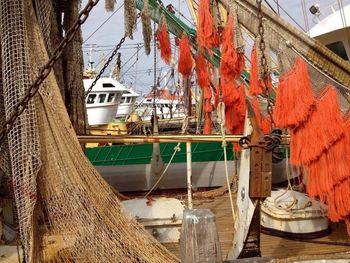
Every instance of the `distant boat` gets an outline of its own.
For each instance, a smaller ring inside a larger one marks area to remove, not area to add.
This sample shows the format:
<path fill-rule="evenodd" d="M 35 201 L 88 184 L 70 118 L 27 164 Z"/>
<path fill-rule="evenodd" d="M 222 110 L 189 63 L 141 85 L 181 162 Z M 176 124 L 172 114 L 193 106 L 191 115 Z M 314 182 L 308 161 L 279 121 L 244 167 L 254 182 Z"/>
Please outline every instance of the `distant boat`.
<path fill-rule="evenodd" d="M 124 92 L 122 96 L 121 101 L 116 114 L 115 117 L 116 119 L 121 118 L 127 118 L 133 111 L 135 107 L 136 100 L 140 95 L 132 89 L 130 88 L 129 90 Z"/>
<path fill-rule="evenodd" d="M 159 119 L 184 118 L 187 114 L 181 95 L 176 96 L 175 94 L 171 94 L 168 88 L 164 87 L 165 88 L 158 88 L 154 91 L 152 91 L 147 95 L 141 101 L 137 102 L 136 113 L 140 116 L 142 120 L 150 120 L 153 115 L 154 107 L 156 108 L 156 113 Z"/>
<path fill-rule="evenodd" d="M 115 117 L 116 113 L 121 102 L 122 97 L 125 92 L 129 92 L 130 90 L 116 80 L 112 78 L 103 77 L 98 80 L 96 84 L 86 98 L 86 105 L 88 118 L 88 122 L 90 126 L 99 125 L 105 125 L 113 121 Z M 86 92 L 90 86 L 95 79 L 84 79 L 84 88 Z"/>

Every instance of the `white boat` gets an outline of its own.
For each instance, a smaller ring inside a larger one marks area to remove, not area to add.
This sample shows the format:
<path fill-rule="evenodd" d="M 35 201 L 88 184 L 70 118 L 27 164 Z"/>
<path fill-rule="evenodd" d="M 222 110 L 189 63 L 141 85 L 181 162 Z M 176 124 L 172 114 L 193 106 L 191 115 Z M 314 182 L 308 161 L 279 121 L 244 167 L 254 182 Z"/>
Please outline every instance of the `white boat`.
<path fill-rule="evenodd" d="M 181 101 L 174 99 L 175 100 L 156 98 L 155 100 L 152 98 L 147 98 L 137 103 L 136 112 L 142 119 L 143 120 L 150 120 L 153 115 L 153 110 L 154 106 L 156 107 L 157 115 L 160 119 L 169 119 L 182 117 L 182 118 L 186 116 L 186 113 L 183 106 Z"/>
<path fill-rule="evenodd" d="M 128 89 L 130 90 L 124 92 L 122 96 L 122 98 L 116 114 L 115 117 L 116 119 L 121 118 L 125 118 L 130 115 L 135 107 L 136 100 L 139 96 L 139 94 L 132 89 Z"/>
<path fill-rule="evenodd" d="M 89 94 L 86 99 L 86 105 L 89 125 L 104 125 L 109 123 L 113 121 L 119 105 L 121 101 L 122 95 L 130 90 L 116 80 L 112 78 L 102 77 L 97 82 Z M 95 79 L 84 79 L 84 88 L 86 92 L 90 86 Z"/>
<path fill-rule="evenodd" d="M 349 38 L 350 22 L 350 5 L 346 5 L 343 9 L 339 9 L 337 4 L 333 4 L 327 8 L 323 8 L 318 5 L 314 5 L 309 9 L 314 16 L 313 20 L 316 24 L 310 29 L 309 33 L 310 37 L 314 38 L 318 40 L 339 56 L 345 60 L 350 61 L 350 42 Z"/>

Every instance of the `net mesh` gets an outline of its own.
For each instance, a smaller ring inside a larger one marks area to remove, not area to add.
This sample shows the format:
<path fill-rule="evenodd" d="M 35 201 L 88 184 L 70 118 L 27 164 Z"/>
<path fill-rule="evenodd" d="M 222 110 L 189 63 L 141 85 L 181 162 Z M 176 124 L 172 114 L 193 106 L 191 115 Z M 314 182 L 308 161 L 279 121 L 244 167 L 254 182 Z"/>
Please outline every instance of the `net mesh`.
<path fill-rule="evenodd" d="M 350 67 L 346 61 L 344 61 L 317 41 L 310 38 L 303 32 L 301 32 L 285 22 L 269 10 L 263 7 L 264 16 L 263 23 L 265 31 L 266 53 L 269 66 L 271 69 L 271 53 L 277 54 L 278 59 L 278 71 L 281 75 L 290 70 L 297 57 L 303 57 L 308 63 L 308 69 L 315 95 L 319 94 L 327 84 L 333 85 L 337 90 L 339 103 L 343 112 L 347 111 L 349 106 L 349 95 L 350 75 L 349 76 Z M 223 0 L 224 5 L 237 10 L 239 23 L 252 35 L 258 39 L 258 21 L 256 2 L 252 0 L 241 0 L 237 1 Z"/>
<path fill-rule="evenodd" d="M 50 57 L 53 53 L 54 49 L 58 46 L 62 39 L 62 30 L 61 21 L 62 19 L 60 1 L 50 0 L 35 0 L 35 8 L 37 16 L 38 21 L 44 41 L 47 52 Z M 63 61 L 62 57 L 57 60 L 54 66 L 54 70 L 57 82 L 64 100 L 66 96 L 65 91 L 65 80 L 63 74 Z"/>
<path fill-rule="evenodd" d="M 52 72 L 42 85 L 38 94 L 18 121 L 9 135 L 9 139 L 16 201 L 18 209 L 21 238 L 24 247 L 26 262 L 58 261 L 66 262 L 178 262 L 177 258 L 170 253 L 161 245 L 140 225 L 124 212 L 121 204 L 105 181 L 101 178 L 83 154 L 68 116 L 53 73 Z M 30 1 L 16 0 L 14 1 L 2 1 L 0 25 L 2 46 L 4 94 L 6 113 L 8 117 L 17 101 L 24 96 L 26 90 L 48 58 L 42 31 L 33 14 L 34 7 Z M 42 230 L 34 231 L 33 215 L 41 214 L 41 221 L 47 224 L 46 232 L 60 236 L 60 244 L 54 257 L 44 253 L 33 253 L 38 240 L 42 238 Z M 34 213 L 42 208 L 45 213 Z M 36 202 L 38 209 L 34 209 Z"/>
<path fill-rule="evenodd" d="M 10 166 L 9 168 L 10 163 L 7 140 L 0 146 L 0 171 L 2 171 L 5 176 L 8 176 L 10 171 Z M 5 109 L 4 104 L 3 89 L 2 72 L 0 69 L 0 126 L 4 125 L 5 119 Z M 1 57 L 1 53 L 0 56 L 0 65 L 2 64 Z M 0 182 L 1 184 L 1 179 Z"/>
<path fill-rule="evenodd" d="M 12 130 L 8 135 L 8 141 L 11 157 L 14 192 L 19 218 L 20 234 L 22 241 L 26 256 L 33 252 L 32 240 L 33 242 L 33 216 L 36 199 L 36 178 L 40 168 L 40 149 L 38 133 L 37 118 L 35 107 L 35 99 L 29 103 L 27 108 L 17 120 Z M 18 100 L 23 97 L 30 84 L 30 77 L 29 48 L 27 36 L 27 27 L 24 17 L 24 2 L 20 0 L 4 1 L 0 7 L 0 18 L 2 65 L 3 87 L 4 101 L 6 118 L 9 118 Z"/>

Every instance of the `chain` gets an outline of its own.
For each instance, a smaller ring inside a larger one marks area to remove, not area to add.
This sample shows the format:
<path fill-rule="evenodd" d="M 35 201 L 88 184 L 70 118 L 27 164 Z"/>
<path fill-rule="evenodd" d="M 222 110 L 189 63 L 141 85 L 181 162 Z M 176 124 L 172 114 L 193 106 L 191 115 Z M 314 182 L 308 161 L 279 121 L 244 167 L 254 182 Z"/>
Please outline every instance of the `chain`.
<path fill-rule="evenodd" d="M 92 90 L 93 88 L 109 66 L 109 65 L 112 61 L 114 57 L 118 52 L 122 45 L 125 41 L 127 36 L 125 35 L 124 35 L 116 46 L 112 53 L 102 68 L 99 73 L 94 80 L 91 85 L 85 93 L 85 98 L 87 97 Z M 141 14 L 142 13 L 139 13 L 136 18 L 136 19 L 140 18 Z"/>
<path fill-rule="evenodd" d="M 282 140 L 282 130 L 278 129 L 275 129 L 270 132 L 270 134 L 266 135 L 260 140 L 256 142 L 255 143 L 251 142 L 251 136 L 247 136 L 243 137 L 239 140 L 239 145 L 244 149 L 248 149 L 252 147 L 256 147 L 263 148 L 268 151 L 272 151 L 280 145 Z"/>
<path fill-rule="evenodd" d="M 271 130 L 275 127 L 275 123 L 273 119 L 273 101 L 270 95 L 269 88 L 271 84 L 271 83 L 268 66 L 267 63 L 267 59 L 265 53 L 266 48 L 266 44 L 264 40 L 264 34 L 265 32 L 263 24 L 263 23 L 262 0 L 256 0 L 257 5 L 258 9 L 258 13 L 257 15 L 259 24 L 258 27 L 258 33 L 260 37 L 259 47 L 261 52 L 261 65 L 263 69 L 262 76 L 263 82 L 264 80 L 265 90 L 265 97 L 266 95 L 268 105 L 267 106 L 267 113 L 269 114 L 271 122 Z"/>
<path fill-rule="evenodd" d="M 102 68 L 99 73 L 96 77 L 94 81 L 93 81 L 91 85 L 85 93 L 85 98 L 86 98 L 96 84 L 98 80 L 99 80 L 106 70 L 116 54 L 117 54 L 122 45 L 125 42 L 126 36 L 125 34 L 124 36 L 117 45 L 110 56 L 107 61 Z"/>
<path fill-rule="evenodd" d="M 79 17 L 72 27 L 66 32 L 66 35 L 54 52 L 50 59 L 40 71 L 39 75 L 36 79 L 30 86 L 25 95 L 14 108 L 14 109 L 8 120 L 7 120 L 1 128 L 0 133 L 0 143 L 4 140 L 6 135 L 10 132 L 13 127 L 16 120 L 24 111 L 27 107 L 31 99 L 35 96 L 44 80 L 48 77 L 55 63 L 61 56 L 66 46 L 71 42 L 74 37 L 76 32 L 79 30 L 81 25 L 85 22 L 94 6 L 100 1 L 98 0 L 89 0 L 89 1 L 82 11 L 79 13 Z"/>

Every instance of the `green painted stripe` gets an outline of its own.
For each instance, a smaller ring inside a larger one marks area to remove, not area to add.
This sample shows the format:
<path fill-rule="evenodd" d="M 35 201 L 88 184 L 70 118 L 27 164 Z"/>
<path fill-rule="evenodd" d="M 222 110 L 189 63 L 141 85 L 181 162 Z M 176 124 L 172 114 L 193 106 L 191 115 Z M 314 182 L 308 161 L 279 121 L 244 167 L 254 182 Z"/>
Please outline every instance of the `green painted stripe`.
<path fill-rule="evenodd" d="M 152 156 L 152 144 L 135 144 L 133 145 L 118 145 L 90 148 L 86 149 L 86 155 L 93 165 L 98 166 L 111 166 L 124 165 L 145 164 L 149 164 Z M 223 149 L 220 142 L 205 142 L 203 143 L 192 143 L 192 162 L 224 161 Z M 160 150 L 163 162 L 168 163 L 174 151 L 174 149 L 177 143 L 160 143 Z M 181 151 L 177 152 L 173 160 L 173 163 L 181 163 L 186 162 L 186 144 L 182 143 L 180 146 Z M 234 155 L 232 149 L 232 144 L 229 143 L 227 147 L 228 160 L 234 160 Z"/>

